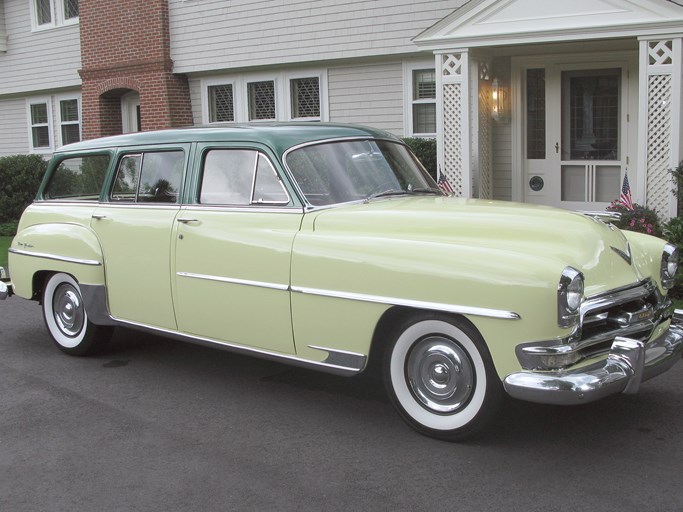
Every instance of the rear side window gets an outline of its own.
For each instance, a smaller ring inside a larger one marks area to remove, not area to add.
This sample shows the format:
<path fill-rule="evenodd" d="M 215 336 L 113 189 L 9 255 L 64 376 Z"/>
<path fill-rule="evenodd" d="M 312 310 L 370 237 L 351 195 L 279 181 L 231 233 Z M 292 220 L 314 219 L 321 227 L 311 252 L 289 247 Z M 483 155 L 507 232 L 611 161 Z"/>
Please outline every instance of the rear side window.
<path fill-rule="evenodd" d="M 199 201 L 202 204 L 247 206 L 245 205 L 285 205 L 289 203 L 289 196 L 271 163 L 266 156 L 254 150 L 232 149 L 218 149 L 208 151 L 204 159 L 202 180 Z"/>
<path fill-rule="evenodd" d="M 67 158 L 59 162 L 43 194 L 43 199 L 47 200 L 98 201 L 106 176 L 110 159 L 109 155 L 92 155 L 74 158 Z"/>
<path fill-rule="evenodd" d="M 162 152 L 146 152 L 123 156 L 119 162 L 116 176 L 111 193 L 111 200 L 119 202 L 177 203 L 184 165 L 184 151 L 164 151 Z"/>

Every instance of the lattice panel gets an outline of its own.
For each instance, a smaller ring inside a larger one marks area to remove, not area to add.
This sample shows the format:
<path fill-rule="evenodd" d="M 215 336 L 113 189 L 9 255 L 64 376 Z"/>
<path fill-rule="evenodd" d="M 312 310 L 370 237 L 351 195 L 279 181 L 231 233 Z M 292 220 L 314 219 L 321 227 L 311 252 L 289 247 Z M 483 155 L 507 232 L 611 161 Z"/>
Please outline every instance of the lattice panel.
<path fill-rule="evenodd" d="M 442 76 L 452 76 L 461 77 L 463 74 L 463 54 L 455 54 L 451 55 L 442 55 Z"/>
<path fill-rule="evenodd" d="M 652 41 L 648 42 L 648 49 L 649 65 L 671 65 L 673 62 L 673 40 L 664 40 L 662 41 Z"/>
<path fill-rule="evenodd" d="M 459 84 L 444 84 L 443 89 L 444 113 L 444 167 L 443 171 L 453 190 L 455 196 L 462 197 L 464 189 L 463 178 L 463 166 L 462 153 L 464 152 L 462 122 L 467 122 L 463 110 L 462 86 Z"/>
<path fill-rule="evenodd" d="M 478 145 L 479 165 L 479 197 L 485 199 L 491 199 L 493 196 L 493 182 L 491 156 L 491 142 L 492 138 L 491 115 L 491 88 L 489 82 L 481 82 L 479 89 L 479 117 L 478 121 L 479 129 Z"/>
<path fill-rule="evenodd" d="M 648 140 L 647 146 L 648 150 L 647 161 L 647 205 L 657 210 L 661 215 L 668 212 L 671 187 L 669 172 L 671 152 L 672 124 L 670 105 L 672 97 L 672 77 L 668 75 L 654 75 L 649 77 L 648 90 Z"/>

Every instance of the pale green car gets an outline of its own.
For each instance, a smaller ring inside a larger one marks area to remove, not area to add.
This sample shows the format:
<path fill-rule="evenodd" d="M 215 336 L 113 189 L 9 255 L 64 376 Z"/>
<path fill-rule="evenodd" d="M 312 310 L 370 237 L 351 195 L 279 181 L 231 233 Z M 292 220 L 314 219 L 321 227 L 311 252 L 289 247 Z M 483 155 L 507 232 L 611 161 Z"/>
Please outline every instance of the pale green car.
<path fill-rule="evenodd" d="M 636 393 L 641 382 L 670 368 L 683 354 L 683 330 L 671 323 L 675 314 L 667 294 L 676 272 L 677 250 L 660 239 L 619 230 L 600 216 L 504 202 L 462 199 L 446 196 L 401 141 L 390 134 L 363 127 L 312 123 L 196 128 L 124 135 L 67 145 L 54 154 L 35 202 L 25 210 L 9 254 L 10 281 L 0 292 L 41 301 L 48 330 L 59 348 L 70 355 L 86 355 L 101 347 L 119 325 L 343 375 L 353 375 L 376 363 L 383 373 L 389 396 L 403 418 L 420 432 L 443 439 L 463 438 L 491 420 L 504 392 L 519 399 L 552 404 L 582 404 L 619 392 Z"/>

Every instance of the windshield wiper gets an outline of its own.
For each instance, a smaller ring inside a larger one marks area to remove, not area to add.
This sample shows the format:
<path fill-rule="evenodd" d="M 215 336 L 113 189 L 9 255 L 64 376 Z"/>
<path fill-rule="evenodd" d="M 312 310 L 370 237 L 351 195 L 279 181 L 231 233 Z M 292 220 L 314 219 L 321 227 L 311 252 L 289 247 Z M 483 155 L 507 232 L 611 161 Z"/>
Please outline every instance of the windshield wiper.
<path fill-rule="evenodd" d="M 368 202 L 373 199 L 377 198 L 398 195 L 403 195 L 411 193 L 404 190 L 390 189 L 384 191 L 373 194 L 365 198 L 364 202 Z"/>
<path fill-rule="evenodd" d="M 412 189 L 412 193 L 423 193 L 427 194 L 444 195 L 444 193 L 441 189 L 437 188 L 430 187 L 426 188 L 418 188 Z"/>

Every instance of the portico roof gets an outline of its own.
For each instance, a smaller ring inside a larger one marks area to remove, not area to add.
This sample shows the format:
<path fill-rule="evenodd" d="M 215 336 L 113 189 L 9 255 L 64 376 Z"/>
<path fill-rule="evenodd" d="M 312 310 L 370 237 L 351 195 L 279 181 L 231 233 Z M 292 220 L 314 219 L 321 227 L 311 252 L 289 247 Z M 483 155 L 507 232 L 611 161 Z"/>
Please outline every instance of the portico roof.
<path fill-rule="evenodd" d="M 540 0 L 471 0 L 452 13 L 414 38 L 412 42 L 421 47 L 434 50 L 443 49 L 571 41 L 636 37 L 665 34 L 683 35 L 683 5 L 673 0 L 574 0 L 567 2 Z"/>

